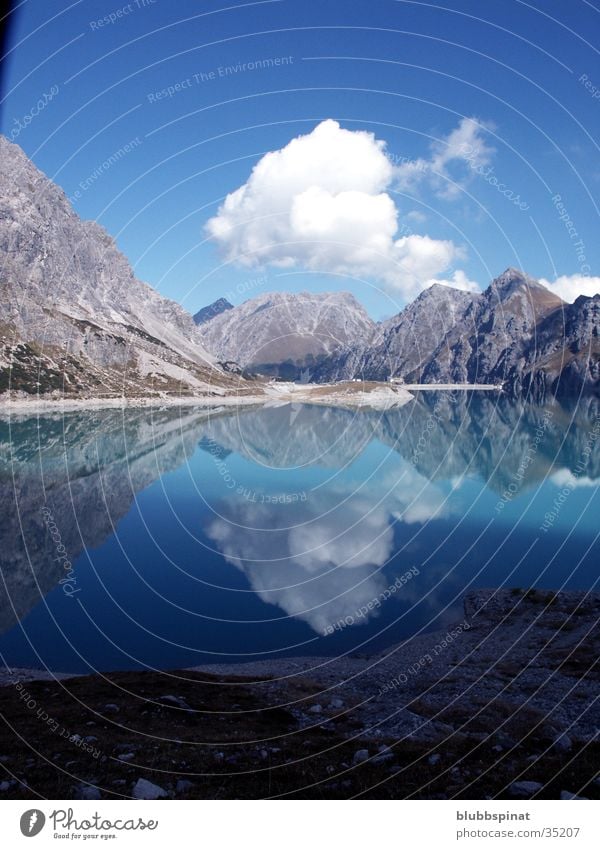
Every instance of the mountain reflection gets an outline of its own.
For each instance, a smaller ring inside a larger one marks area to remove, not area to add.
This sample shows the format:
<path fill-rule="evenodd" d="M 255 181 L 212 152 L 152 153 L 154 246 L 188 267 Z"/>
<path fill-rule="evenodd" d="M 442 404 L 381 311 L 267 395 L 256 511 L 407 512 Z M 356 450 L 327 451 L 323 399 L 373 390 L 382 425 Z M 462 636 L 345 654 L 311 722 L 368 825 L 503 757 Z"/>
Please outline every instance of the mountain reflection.
<path fill-rule="evenodd" d="M 191 409 L 106 411 L 17 419 L 0 423 L 0 501 L 4 518 L 0 532 L 2 583 L 0 587 L 0 631 L 6 631 L 25 616 L 65 575 L 41 508 L 50 510 L 60 531 L 60 541 L 72 561 L 111 538 L 119 521 L 130 512 L 138 493 L 188 462 L 198 492 L 198 529 L 223 558 L 243 574 L 252 590 L 262 599 L 321 632 L 384 593 L 395 577 L 415 565 L 410 553 L 397 543 L 399 530 L 439 520 L 457 521 L 466 507 L 456 495 L 464 478 L 477 478 L 499 495 L 519 476 L 518 497 L 547 480 L 559 487 L 594 488 L 600 478 L 600 440 L 589 435 L 597 432 L 600 412 L 599 400 L 588 398 L 572 409 L 554 405 L 543 407 L 492 395 L 424 393 L 400 409 L 382 412 L 293 405 L 235 411 Z M 243 464 L 244 481 L 232 488 L 224 482 L 235 462 Z M 403 602 L 416 598 L 418 579 L 402 587 Z M 377 444 L 381 448 L 376 464 L 369 452 Z M 430 566 L 430 575 L 442 565 Z"/>

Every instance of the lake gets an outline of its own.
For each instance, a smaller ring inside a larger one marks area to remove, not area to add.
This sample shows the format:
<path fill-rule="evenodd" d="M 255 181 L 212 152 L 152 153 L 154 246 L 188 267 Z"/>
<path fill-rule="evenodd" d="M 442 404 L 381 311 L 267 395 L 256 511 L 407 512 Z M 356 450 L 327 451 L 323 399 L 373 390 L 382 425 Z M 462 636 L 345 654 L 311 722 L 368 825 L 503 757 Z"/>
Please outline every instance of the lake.
<path fill-rule="evenodd" d="M 462 618 L 461 596 L 473 587 L 591 588 L 597 582 L 600 463 L 600 405 L 597 398 L 538 406 L 493 393 L 423 393 L 401 408 L 389 411 L 349 410 L 296 404 L 238 410 L 182 408 L 110 410 L 12 419 L 0 422 L 0 496 L 2 500 L 0 616 L 0 656 L 8 666 L 44 667 L 64 672 L 148 668 L 160 669 L 297 655 L 371 654 L 421 631 L 441 628 Z"/>

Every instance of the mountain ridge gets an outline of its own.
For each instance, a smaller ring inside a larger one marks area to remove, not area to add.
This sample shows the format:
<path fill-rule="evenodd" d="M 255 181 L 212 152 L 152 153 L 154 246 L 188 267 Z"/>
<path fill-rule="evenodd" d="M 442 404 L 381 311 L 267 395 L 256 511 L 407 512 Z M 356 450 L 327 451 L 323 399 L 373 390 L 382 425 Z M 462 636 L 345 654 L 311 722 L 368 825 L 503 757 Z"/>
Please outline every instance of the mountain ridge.
<path fill-rule="evenodd" d="M 172 394 L 219 394 L 240 384 L 240 380 L 224 372 L 202 345 L 200 335 L 191 315 L 179 304 L 164 297 L 137 278 L 112 237 L 97 222 L 80 220 L 63 191 L 36 167 L 19 147 L 0 135 L 0 285 L 2 293 L 0 308 L 0 391 L 29 395 L 109 397 Z"/>
<path fill-rule="evenodd" d="M 338 339 L 338 343 L 303 365 L 310 367 L 310 381 L 321 383 L 354 380 L 384 381 L 392 377 L 411 383 L 502 383 L 512 394 L 533 393 L 537 398 L 546 394 L 570 394 L 581 391 L 597 391 L 600 385 L 600 296 L 579 296 L 573 304 L 566 303 L 536 279 L 516 268 L 509 267 L 491 282 L 484 291 L 474 294 L 436 283 L 428 288 L 396 315 L 382 322 L 369 322 L 359 331 Z M 269 330 L 262 314 L 277 297 L 280 308 L 298 306 L 298 295 L 273 293 L 245 301 L 217 325 L 211 320 L 205 325 L 203 339 L 207 348 L 220 356 L 252 366 L 252 344 L 259 340 L 264 347 L 268 345 Z M 253 318 L 249 333 L 238 327 L 246 347 L 240 352 L 235 333 L 223 334 L 223 327 L 238 317 Z M 342 309 L 346 298 L 351 297 L 353 310 L 357 302 L 353 297 L 339 292 L 304 297 L 334 302 Z M 301 316 L 287 328 L 289 336 L 306 324 L 308 316 Z M 277 376 L 277 360 L 266 371 Z M 287 373 L 288 380 L 299 376 Z"/>

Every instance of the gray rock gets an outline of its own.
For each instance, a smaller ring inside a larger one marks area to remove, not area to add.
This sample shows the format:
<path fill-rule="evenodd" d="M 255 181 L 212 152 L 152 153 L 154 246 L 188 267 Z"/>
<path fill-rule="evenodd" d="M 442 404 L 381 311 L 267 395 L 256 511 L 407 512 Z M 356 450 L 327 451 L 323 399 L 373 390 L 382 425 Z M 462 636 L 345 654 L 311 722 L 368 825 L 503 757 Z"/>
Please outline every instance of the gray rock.
<path fill-rule="evenodd" d="M 309 713 L 318 714 L 322 713 L 323 708 L 321 704 L 313 704 L 309 709 Z"/>
<path fill-rule="evenodd" d="M 191 710 L 189 704 L 181 697 L 170 694 L 166 694 L 159 697 L 159 701 L 168 704 L 187 710 Z"/>
<path fill-rule="evenodd" d="M 134 799 L 156 800 L 169 797 L 167 791 L 161 787 L 141 777 L 134 785 L 132 791 L 132 795 Z"/>
<path fill-rule="evenodd" d="M 372 763 L 376 765 L 380 765 L 394 760 L 394 754 L 391 752 L 387 752 L 376 755 L 372 759 Z"/>
<path fill-rule="evenodd" d="M 510 785 L 510 794 L 516 798 L 530 798 L 543 789 L 543 785 L 541 783 L 534 781 L 528 781 L 524 780 L 515 782 Z"/>
<path fill-rule="evenodd" d="M 364 762 L 369 759 L 369 753 L 368 749 L 360 749 L 355 752 L 353 758 L 353 764 L 359 764 Z"/>
<path fill-rule="evenodd" d="M 561 751 L 567 752 L 571 750 L 573 745 L 570 737 L 566 734 L 562 734 L 553 741 L 553 747 Z"/>
<path fill-rule="evenodd" d="M 100 790 L 96 786 L 84 785 L 80 785 L 77 789 L 77 798 L 85 800 L 98 800 L 102 798 Z"/>

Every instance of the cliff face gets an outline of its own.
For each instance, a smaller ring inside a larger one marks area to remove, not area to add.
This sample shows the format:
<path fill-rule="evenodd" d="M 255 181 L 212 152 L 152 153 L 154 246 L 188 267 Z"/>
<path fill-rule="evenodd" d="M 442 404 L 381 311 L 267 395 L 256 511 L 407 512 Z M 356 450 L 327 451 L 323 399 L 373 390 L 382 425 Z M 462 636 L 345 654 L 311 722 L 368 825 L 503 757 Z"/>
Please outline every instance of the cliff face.
<path fill-rule="evenodd" d="M 203 340 L 207 348 L 221 360 L 231 360 L 291 379 L 300 378 L 304 367 L 310 370 L 310 381 L 323 383 L 355 379 L 384 381 L 391 377 L 401 377 L 407 382 L 444 383 L 500 383 L 513 395 L 531 395 L 539 400 L 548 394 L 566 395 L 599 390 L 600 381 L 600 296 L 578 298 L 574 304 L 566 304 L 543 285 L 517 269 L 509 268 L 479 295 L 436 284 L 429 288 L 397 315 L 379 324 L 372 323 L 353 298 L 339 295 L 267 295 L 249 301 L 203 324 Z"/>
<path fill-rule="evenodd" d="M 307 369 L 313 381 L 313 373 L 320 363 L 350 345 L 359 346 L 371 339 L 376 326 L 364 309 L 349 293 L 326 293 L 312 294 L 306 293 L 272 293 L 259 296 L 214 317 L 200 327 L 204 346 L 220 360 L 236 362 L 242 367 L 290 379 L 299 379 Z"/>
<path fill-rule="evenodd" d="M 600 382 L 600 295 L 591 297 L 580 296 L 573 305 L 565 303 L 541 284 L 518 270 L 509 268 L 479 296 L 433 286 L 395 318 L 386 323 L 378 344 L 360 352 L 358 360 L 344 351 L 345 362 L 352 365 L 343 376 L 360 376 L 360 370 L 373 379 L 385 379 L 389 376 L 400 375 L 408 382 L 443 383 L 500 383 L 513 395 L 531 395 L 539 400 L 548 395 L 567 395 L 599 390 Z M 328 374 L 326 362 L 319 374 Z"/>
<path fill-rule="evenodd" d="M 224 374 L 204 348 L 192 317 L 183 308 L 135 278 L 132 269 L 111 238 L 97 223 L 78 219 L 62 190 L 41 173 L 17 146 L 0 137 L 0 390 L 87 396 L 122 394 L 141 395 L 163 391 L 191 393 L 233 383 L 233 377 Z"/>
<path fill-rule="evenodd" d="M 317 380 L 326 381 L 360 377 L 367 380 L 386 380 L 391 376 L 398 376 L 413 373 L 419 375 L 423 366 L 427 363 L 443 338 L 463 319 L 465 311 L 473 301 L 473 295 L 445 286 L 435 284 L 423 292 L 399 314 L 378 325 L 374 333 L 361 346 L 353 342 L 338 355 L 328 359 L 316 369 L 315 376 Z"/>

